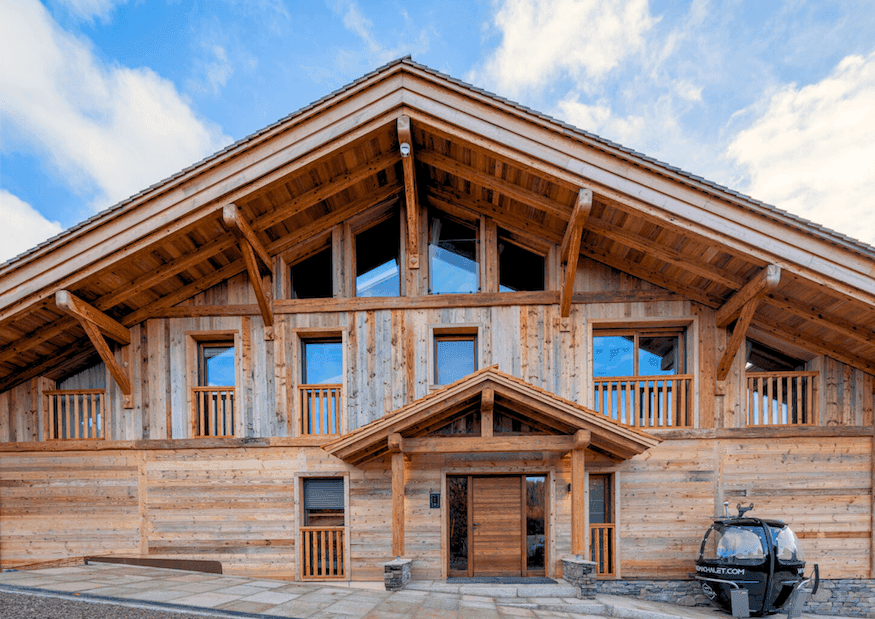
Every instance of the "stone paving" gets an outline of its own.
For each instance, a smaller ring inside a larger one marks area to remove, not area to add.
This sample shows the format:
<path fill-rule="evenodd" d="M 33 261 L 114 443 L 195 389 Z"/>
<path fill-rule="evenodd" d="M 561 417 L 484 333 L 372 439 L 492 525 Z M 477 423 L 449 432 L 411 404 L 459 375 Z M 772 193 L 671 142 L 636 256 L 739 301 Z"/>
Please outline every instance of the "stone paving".
<path fill-rule="evenodd" d="M 711 609 L 687 609 L 682 607 L 600 595 L 596 601 L 579 600 L 573 597 L 556 597 L 567 593 L 561 581 L 558 589 L 535 585 L 513 586 L 456 585 L 438 581 L 413 581 L 404 591 L 386 592 L 381 583 L 342 583 L 346 585 L 268 580 L 136 566 L 97 563 L 88 565 L 37 570 L 0 572 L 0 588 L 17 591 L 36 590 L 65 593 L 84 600 L 93 596 L 169 610 L 210 611 L 226 616 L 270 616 L 324 619 L 453 619 L 457 618 L 496 619 L 531 617 L 541 619 L 591 619 L 597 616 L 611 616 L 629 619 L 727 619 L 727 615 Z"/>

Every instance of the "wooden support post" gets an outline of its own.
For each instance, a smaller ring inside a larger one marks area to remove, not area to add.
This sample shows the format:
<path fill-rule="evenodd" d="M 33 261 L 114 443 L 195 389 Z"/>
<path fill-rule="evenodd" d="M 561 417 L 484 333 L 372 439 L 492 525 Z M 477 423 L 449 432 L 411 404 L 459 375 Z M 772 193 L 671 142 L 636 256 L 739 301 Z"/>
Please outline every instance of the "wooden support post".
<path fill-rule="evenodd" d="M 757 307 L 762 297 L 766 292 L 775 288 L 779 285 L 781 276 L 781 267 L 773 264 L 767 267 L 760 272 L 740 290 L 731 297 L 716 313 L 716 322 L 718 327 L 726 327 L 738 313 L 736 324 L 719 363 L 717 373 L 717 382 L 725 381 L 739 348 L 744 341 Z"/>
<path fill-rule="evenodd" d="M 493 437 L 493 433 L 494 419 L 493 415 L 494 405 L 494 389 L 488 388 L 481 391 L 481 436 L 485 438 L 489 438 Z"/>
<path fill-rule="evenodd" d="M 392 489 L 392 554 L 398 558 L 404 555 L 405 495 L 404 454 L 400 451 L 403 443 L 400 434 L 394 434 L 389 437 L 390 450 L 393 446 L 400 449 L 391 453 Z"/>
<path fill-rule="evenodd" d="M 593 194 L 590 189 L 581 189 L 562 241 L 560 256 L 565 268 L 564 281 L 562 287 L 560 301 L 560 317 L 569 318 L 578 261 L 582 232 L 592 208 Z"/>
<path fill-rule="evenodd" d="M 413 142 L 410 119 L 407 115 L 402 115 L 397 120 L 397 129 L 400 153 L 402 157 L 406 209 L 408 269 L 419 269 L 419 201 L 417 196 Z"/>
<path fill-rule="evenodd" d="M 243 256 L 249 278 L 254 291 L 261 315 L 266 329 L 272 327 L 274 322 L 271 304 L 269 299 L 264 289 L 263 281 L 256 265 L 256 258 L 252 248 L 247 242 L 241 242 L 240 246 Z"/>
<path fill-rule="evenodd" d="M 242 215 L 236 205 L 228 204 L 223 207 L 222 220 L 227 229 L 237 237 L 246 268 L 265 326 L 265 339 L 272 340 L 273 314 L 269 296 L 265 291 L 262 275 L 272 277 L 273 271 L 270 255 L 258 239 L 250 225 Z M 269 283 L 268 289 L 272 288 Z"/>
<path fill-rule="evenodd" d="M 777 287 L 781 278 L 781 266 L 773 264 L 763 269 L 738 291 L 721 307 L 716 311 L 716 327 L 727 327 L 746 304 L 753 299 L 757 299 L 764 293 Z"/>
<path fill-rule="evenodd" d="M 116 341 L 126 345 L 130 345 L 131 339 L 130 331 L 119 323 L 66 290 L 56 291 L 55 299 L 56 307 L 75 318 L 83 329 L 123 394 L 123 406 L 127 409 L 133 408 L 132 386 L 130 372 L 130 366 L 126 363 L 124 368 L 119 364 L 105 339 L 104 334 Z"/>
<path fill-rule="evenodd" d="M 571 554 L 576 555 L 586 555 L 586 532 L 585 528 L 586 516 L 585 456 L 585 450 L 591 439 L 590 431 L 580 430 L 574 434 L 571 456 L 572 479 L 571 486 Z"/>

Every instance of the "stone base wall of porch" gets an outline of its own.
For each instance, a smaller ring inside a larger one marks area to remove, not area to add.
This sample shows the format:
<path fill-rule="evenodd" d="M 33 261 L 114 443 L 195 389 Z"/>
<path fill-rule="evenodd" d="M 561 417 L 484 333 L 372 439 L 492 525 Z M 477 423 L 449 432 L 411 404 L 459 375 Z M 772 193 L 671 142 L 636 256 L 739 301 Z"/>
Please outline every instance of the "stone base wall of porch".
<path fill-rule="evenodd" d="M 870 618 L 875 617 L 875 579 L 832 579 L 821 580 L 818 592 L 809 599 L 804 611 L 812 613 Z M 692 580 L 597 580 L 596 589 L 599 594 L 630 596 L 644 600 L 666 602 L 686 606 L 711 606 L 710 600 L 702 594 L 698 581 Z"/>

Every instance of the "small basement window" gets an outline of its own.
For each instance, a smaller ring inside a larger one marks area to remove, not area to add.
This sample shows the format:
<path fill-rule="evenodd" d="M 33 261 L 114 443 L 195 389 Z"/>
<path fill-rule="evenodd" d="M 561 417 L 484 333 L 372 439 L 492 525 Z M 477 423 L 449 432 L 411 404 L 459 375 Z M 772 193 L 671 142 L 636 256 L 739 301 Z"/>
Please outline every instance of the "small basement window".
<path fill-rule="evenodd" d="M 430 271 L 429 292 L 433 294 L 456 293 L 473 293 L 479 291 L 478 241 L 477 228 L 444 215 L 435 213 L 430 217 L 429 240 L 429 267 Z"/>
<path fill-rule="evenodd" d="M 400 295 L 400 217 L 396 211 L 392 216 L 355 236 L 356 284 L 356 297 L 391 297 Z"/>
<path fill-rule="evenodd" d="M 518 244 L 511 240 L 508 232 L 498 229 L 499 292 L 518 291 L 534 291 L 545 290 L 545 257 Z"/>
<path fill-rule="evenodd" d="M 333 294 L 333 275 L 332 252 L 330 246 L 300 261 L 290 267 L 290 287 L 292 299 L 332 298 Z"/>
<path fill-rule="evenodd" d="M 467 334 L 451 335 L 435 335 L 434 340 L 434 380 L 436 385 L 448 385 L 474 372 L 477 368 L 477 334 Z"/>

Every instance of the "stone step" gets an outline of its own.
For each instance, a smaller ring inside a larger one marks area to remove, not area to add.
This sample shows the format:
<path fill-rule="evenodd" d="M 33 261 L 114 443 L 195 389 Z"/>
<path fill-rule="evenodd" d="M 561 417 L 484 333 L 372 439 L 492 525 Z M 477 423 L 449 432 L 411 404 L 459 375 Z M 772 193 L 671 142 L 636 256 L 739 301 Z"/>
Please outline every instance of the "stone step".
<path fill-rule="evenodd" d="M 501 584 L 497 585 L 481 584 L 459 585 L 459 594 L 495 598 L 576 598 L 579 589 L 561 580 L 556 584 L 522 585 L 509 585 Z"/>
<path fill-rule="evenodd" d="M 541 598 L 535 600 L 531 599 L 527 601 L 512 602 L 501 600 L 496 600 L 496 605 L 503 606 L 525 608 L 533 610 L 540 610 L 558 612 L 574 613 L 587 615 L 604 616 L 609 616 L 606 605 L 594 600 L 582 600 L 570 598 L 564 599 L 554 599 L 550 601 Z"/>

